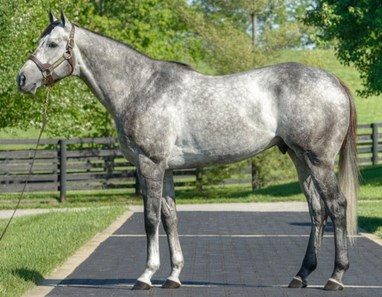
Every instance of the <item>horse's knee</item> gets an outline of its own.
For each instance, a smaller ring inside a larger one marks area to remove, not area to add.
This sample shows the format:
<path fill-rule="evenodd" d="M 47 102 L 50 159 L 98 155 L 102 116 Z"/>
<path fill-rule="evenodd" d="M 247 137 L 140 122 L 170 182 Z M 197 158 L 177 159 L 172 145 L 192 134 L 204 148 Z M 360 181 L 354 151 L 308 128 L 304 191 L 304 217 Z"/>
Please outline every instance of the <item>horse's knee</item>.
<path fill-rule="evenodd" d="M 145 229 L 147 234 L 152 234 L 156 232 L 158 228 L 161 221 L 160 217 L 154 214 L 148 214 L 145 218 Z"/>

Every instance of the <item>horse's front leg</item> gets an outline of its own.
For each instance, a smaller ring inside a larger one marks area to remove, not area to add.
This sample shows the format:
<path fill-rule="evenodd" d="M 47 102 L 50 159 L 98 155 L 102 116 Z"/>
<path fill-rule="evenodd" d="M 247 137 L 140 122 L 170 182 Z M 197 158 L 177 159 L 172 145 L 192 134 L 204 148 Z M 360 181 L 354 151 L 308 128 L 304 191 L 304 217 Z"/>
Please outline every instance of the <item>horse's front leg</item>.
<path fill-rule="evenodd" d="M 138 172 L 140 183 L 140 185 L 144 199 L 144 216 L 145 228 L 147 239 L 147 255 L 146 268 L 143 274 L 138 279 L 133 288 L 135 290 L 146 290 L 152 287 L 151 279 L 154 274 L 159 268 L 160 264 L 159 245 L 159 227 L 161 219 L 160 217 L 161 213 L 161 199 L 162 195 L 164 171 L 161 166 L 155 163 L 147 157 L 140 155 L 139 159 Z"/>
<path fill-rule="evenodd" d="M 171 273 L 162 287 L 165 288 L 178 288 L 182 285 L 179 279 L 179 276 L 184 264 L 184 260 L 179 240 L 177 228 L 178 222 L 176 210 L 175 197 L 174 185 L 173 178 L 173 172 L 170 170 L 165 172 L 163 193 L 162 202 L 162 219 L 163 225 L 167 235 L 170 252 L 171 262 Z"/>

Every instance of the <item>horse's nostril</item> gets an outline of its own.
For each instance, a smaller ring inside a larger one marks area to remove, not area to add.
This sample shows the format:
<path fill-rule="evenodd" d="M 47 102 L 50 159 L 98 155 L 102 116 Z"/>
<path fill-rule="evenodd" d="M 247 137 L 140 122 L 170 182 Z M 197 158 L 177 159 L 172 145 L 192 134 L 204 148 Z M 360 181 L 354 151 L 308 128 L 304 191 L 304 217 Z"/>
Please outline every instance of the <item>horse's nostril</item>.
<path fill-rule="evenodd" d="M 16 80 L 19 86 L 24 86 L 26 81 L 26 78 L 24 74 L 23 73 L 19 73 L 16 78 Z"/>

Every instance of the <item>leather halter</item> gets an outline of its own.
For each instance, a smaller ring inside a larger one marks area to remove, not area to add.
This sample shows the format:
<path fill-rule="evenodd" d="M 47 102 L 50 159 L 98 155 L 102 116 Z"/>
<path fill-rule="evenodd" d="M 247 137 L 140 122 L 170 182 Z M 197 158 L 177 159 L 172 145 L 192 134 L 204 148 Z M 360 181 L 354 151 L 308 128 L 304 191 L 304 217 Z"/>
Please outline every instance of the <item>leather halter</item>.
<path fill-rule="evenodd" d="M 66 52 L 58 59 L 52 64 L 48 63 L 44 63 L 40 62 L 38 58 L 34 54 L 30 55 L 29 60 L 34 62 L 41 72 L 46 86 L 53 86 L 55 82 L 52 75 L 54 70 L 65 61 L 67 61 L 71 68 L 69 75 L 73 74 L 74 68 L 74 60 L 72 55 L 72 51 L 74 47 L 74 41 L 75 25 L 73 24 L 70 32 L 69 39 L 66 46 Z"/>

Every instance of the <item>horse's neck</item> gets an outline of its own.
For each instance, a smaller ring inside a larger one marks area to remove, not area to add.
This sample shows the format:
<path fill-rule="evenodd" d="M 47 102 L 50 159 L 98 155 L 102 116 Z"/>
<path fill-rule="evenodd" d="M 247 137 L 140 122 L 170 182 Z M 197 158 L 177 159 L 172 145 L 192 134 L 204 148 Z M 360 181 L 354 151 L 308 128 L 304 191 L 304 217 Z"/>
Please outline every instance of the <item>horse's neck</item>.
<path fill-rule="evenodd" d="M 79 62 L 80 68 L 79 75 L 103 104 L 114 116 L 123 111 L 124 107 L 128 104 L 128 99 L 130 94 L 140 89 L 151 75 L 154 67 L 154 60 L 153 60 L 118 42 L 83 29 L 79 29 L 77 34 L 76 43 L 80 53 Z"/>

